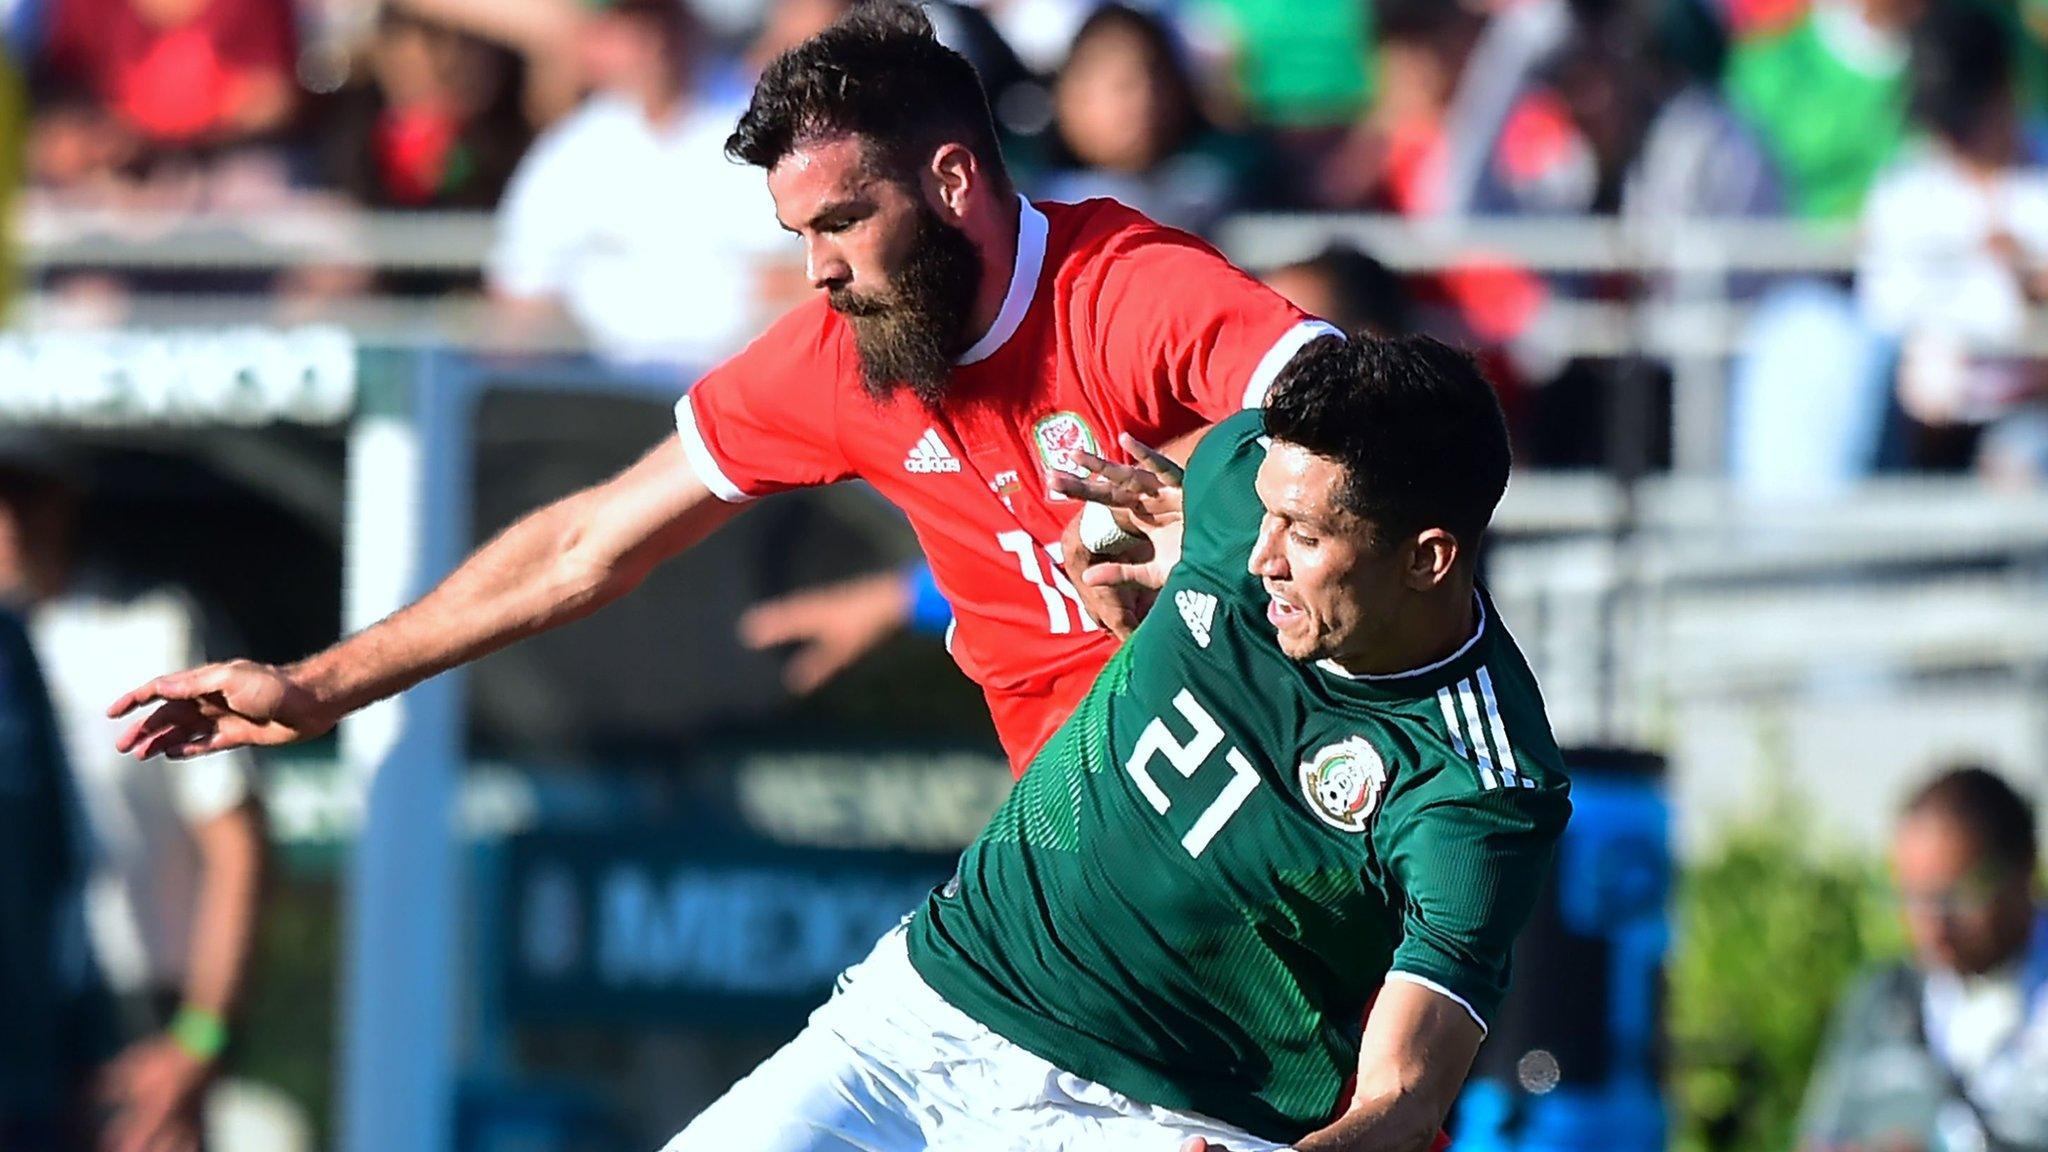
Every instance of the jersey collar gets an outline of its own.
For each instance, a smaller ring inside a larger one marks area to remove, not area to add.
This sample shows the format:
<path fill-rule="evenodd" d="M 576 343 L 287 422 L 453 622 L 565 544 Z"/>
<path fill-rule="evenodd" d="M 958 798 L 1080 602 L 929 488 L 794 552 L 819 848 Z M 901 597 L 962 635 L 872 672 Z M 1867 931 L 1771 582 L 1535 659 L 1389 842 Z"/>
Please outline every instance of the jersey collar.
<path fill-rule="evenodd" d="M 1010 283 L 1000 312 L 991 328 L 955 361 L 961 365 L 974 364 L 991 356 L 1004 345 L 1020 326 L 1034 298 L 1046 253 L 1048 226 L 1047 218 L 1026 199 L 1019 195 L 1019 238 Z"/>
<path fill-rule="evenodd" d="M 1453 653 L 1429 665 L 1397 673 L 1370 675 L 1349 672 L 1334 661 L 1326 659 L 1314 662 L 1317 670 L 1352 687 L 1371 690 L 1375 694 L 1405 695 L 1433 691 L 1439 682 L 1454 681 L 1469 672 L 1491 631 L 1491 608 L 1488 598 L 1475 587 L 1474 597 L 1478 622 L 1471 637 Z"/>

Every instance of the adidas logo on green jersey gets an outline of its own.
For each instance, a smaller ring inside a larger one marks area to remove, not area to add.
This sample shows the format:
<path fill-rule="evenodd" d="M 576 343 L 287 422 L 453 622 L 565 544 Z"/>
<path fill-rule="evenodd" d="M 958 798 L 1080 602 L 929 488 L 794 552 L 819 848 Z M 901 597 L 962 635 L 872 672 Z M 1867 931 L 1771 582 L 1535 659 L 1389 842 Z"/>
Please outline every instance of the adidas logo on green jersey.
<path fill-rule="evenodd" d="M 1214 595 L 1190 590 L 1182 590 L 1175 595 L 1175 603 L 1184 622 L 1199 646 L 1206 649 L 1211 641 L 1211 627 L 1218 600 Z"/>

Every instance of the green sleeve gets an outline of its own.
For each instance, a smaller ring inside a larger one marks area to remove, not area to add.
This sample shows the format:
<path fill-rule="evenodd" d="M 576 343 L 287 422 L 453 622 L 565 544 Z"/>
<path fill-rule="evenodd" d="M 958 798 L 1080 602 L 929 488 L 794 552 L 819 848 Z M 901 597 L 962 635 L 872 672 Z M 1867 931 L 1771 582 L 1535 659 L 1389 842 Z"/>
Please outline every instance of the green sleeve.
<path fill-rule="evenodd" d="M 1513 942 L 1530 915 L 1549 873 L 1554 847 L 1569 814 L 1569 802 L 1561 779 L 1543 779 L 1538 787 L 1483 790 L 1464 762 L 1447 760 L 1407 786 L 1395 785 L 1376 828 L 1377 846 L 1400 892 L 1392 904 L 1401 910 L 1402 931 L 1388 972 L 1422 980 L 1461 999 L 1484 1026 L 1507 991 Z"/>
<path fill-rule="evenodd" d="M 1263 415 L 1260 410 L 1246 410 L 1222 420 L 1203 437 L 1189 461 L 1183 484 L 1185 523 L 1182 560 L 1228 581 L 1243 575 L 1243 566 L 1254 542 L 1263 512 L 1254 488 L 1257 471 L 1265 456 Z"/>

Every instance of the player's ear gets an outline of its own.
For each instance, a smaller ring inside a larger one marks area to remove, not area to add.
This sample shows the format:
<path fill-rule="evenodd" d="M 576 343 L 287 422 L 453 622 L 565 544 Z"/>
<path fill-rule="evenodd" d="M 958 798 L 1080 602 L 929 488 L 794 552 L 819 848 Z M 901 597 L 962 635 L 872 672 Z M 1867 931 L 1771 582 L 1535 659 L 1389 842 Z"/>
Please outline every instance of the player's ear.
<path fill-rule="evenodd" d="M 958 220 L 966 217 L 971 196 L 982 177 L 974 153 L 963 145 L 949 142 L 939 146 L 932 155 L 926 176 L 936 206 L 942 213 Z"/>
<path fill-rule="evenodd" d="M 1432 591 L 1448 580 L 1462 553 L 1459 543 L 1447 530 L 1429 527 L 1409 540 L 1403 579 L 1412 590 Z"/>

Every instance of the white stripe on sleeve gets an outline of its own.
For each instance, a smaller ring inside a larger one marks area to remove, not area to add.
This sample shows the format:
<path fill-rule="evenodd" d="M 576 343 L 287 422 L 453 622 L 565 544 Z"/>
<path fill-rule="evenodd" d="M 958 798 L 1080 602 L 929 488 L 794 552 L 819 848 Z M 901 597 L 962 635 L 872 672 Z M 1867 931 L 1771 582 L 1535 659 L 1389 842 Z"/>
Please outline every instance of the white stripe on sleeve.
<path fill-rule="evenodd" d="M 1437 695 L 1453 749 L 1461 757 L 1470 758 L 1459 729 L 1456 708 L 1452 699 L 1451 690 L 1447 687 L 1438 690 Z"/>
<path fill-rule="evenodd" d="M 1534 787 L 1533 781 L 1523 778 L 1506 732 L 1488 670 L 1483 665 L 1477 672 L 1478 683 L 1483 697 L 1486 714 L 1495 749 L 1501 761 L 1502 778 L 1512 786 Z"/>
<path fill-rule="evenodd" d="M 719 499 L 728 503 L 742 503 L 752 498 L 737 487 L 723 472 L 702 436 L 687 393 L 677 400 L 675 408 L 676 424 L 686 459 L 698 479 Z"/>
<path fill-rule="evenodd" d="M 1464 1010 L 1473 1021 L 1481 1028 L 1483 1037 L 1489 1030 L 1488 1026 L 1468 1001 L 1436 982 L 1423 976 L 1399 970 L 1390 970 L 1385 978 L 1389 981 L 1399 981 L 1414 984 L 1425 988 L 1455 1003 Z"/>
<path fill-rule="evenodd" d="M 1280 372 L 1300 349 L 1313 340 L 1326 335 L 1344 336 L 1341 331 L 1325 321 L 1310 319 L 1299 322 L 1284 333 L 1259 361 L 1246 387 L 1242 407 L 1248 409 L 1263 407 L 1267 395 Z"/>
<path fill-rule="evenodd" d="M 1500 786 L 1495 775 L 1493 758 L 1487 747 L 1477 699 L 1473 691 L 1471 678 L 1458 682 L 1457 689 L 1466 721 L 1466 730 L 1470 737 L 1472 749 L 1477 758 L 1483 787 L 1490 790 Z"/>

